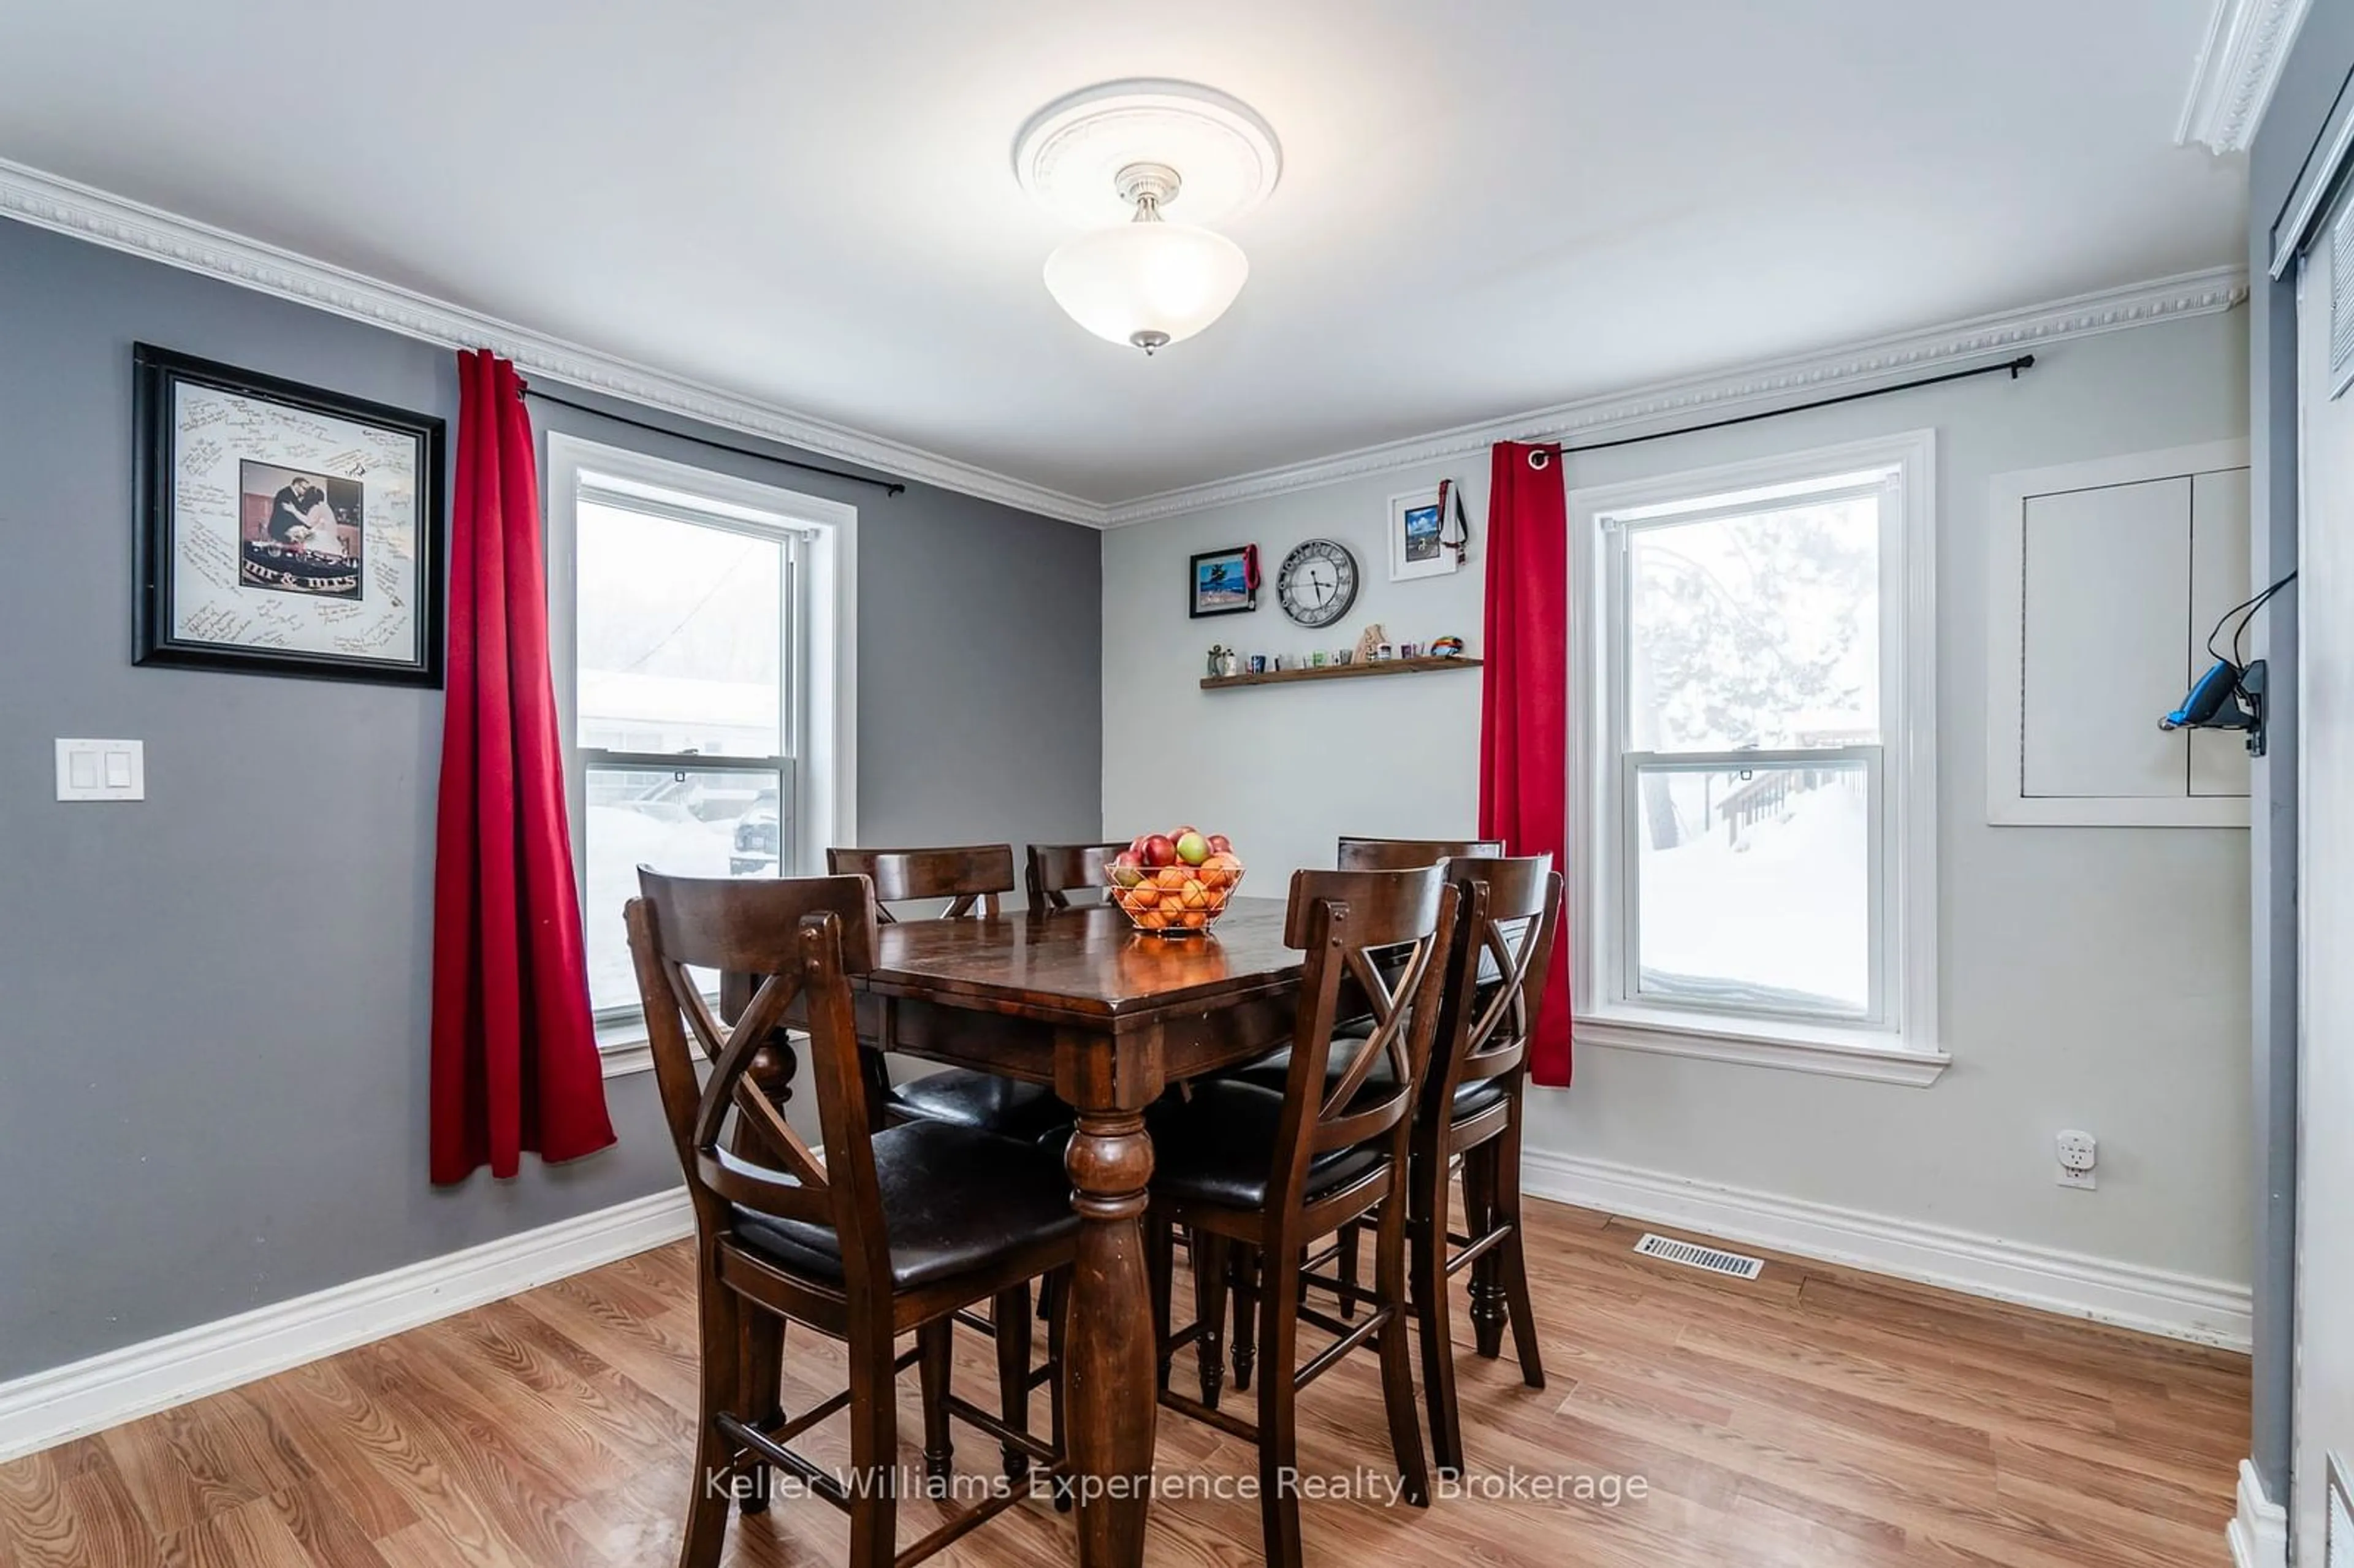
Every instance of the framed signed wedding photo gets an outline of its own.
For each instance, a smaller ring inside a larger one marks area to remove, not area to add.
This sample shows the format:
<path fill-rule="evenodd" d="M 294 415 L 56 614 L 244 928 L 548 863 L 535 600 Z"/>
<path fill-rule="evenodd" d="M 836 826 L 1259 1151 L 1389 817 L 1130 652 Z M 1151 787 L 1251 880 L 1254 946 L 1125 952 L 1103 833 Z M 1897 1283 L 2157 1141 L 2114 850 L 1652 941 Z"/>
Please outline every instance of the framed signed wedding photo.
<path fill-rule="evenodd" d="M 442 680 L 443 545 L 440 492 L 445 421 L 140 344 L 134 348 L 138 456 L 137 663 L 439 687 Z"/>

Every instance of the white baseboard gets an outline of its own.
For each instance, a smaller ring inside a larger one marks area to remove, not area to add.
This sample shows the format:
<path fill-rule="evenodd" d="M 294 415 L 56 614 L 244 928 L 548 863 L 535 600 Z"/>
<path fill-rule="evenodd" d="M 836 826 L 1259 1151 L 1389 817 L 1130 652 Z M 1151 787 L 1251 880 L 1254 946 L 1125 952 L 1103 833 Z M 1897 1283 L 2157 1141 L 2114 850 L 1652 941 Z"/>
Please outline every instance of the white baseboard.
<path fill-rule="evenodd" d="M 1748 1190 L 1685 1180 L 1670 1174 L 1545 1150 L 1527 1150 L 1523 1158 L 1523 1190 L 1530 1194 L 1690 1229 L 1707 1234 L 2066 1315 L 2207 1344 L 2245 1351 L 2251 1343 L 2251 1293 L 2247 1287 Z"/>
<path fill-rule="evenodd" d="M 191 1401 L 657 1246 L 693 1233 L 692 1211 L 683 1188 L 656 1194 L 27 1376 L 0 1385 L 0 1462 Z"/>
<path fill-rule="evenodd" d="M 2236 1513 L 2225 1532 L 2235 1568 L 2288 1568 L 2286 1506 L 2270 1500 L 2252 1462 L 2243 1458 L 2239 1468 Z"/>

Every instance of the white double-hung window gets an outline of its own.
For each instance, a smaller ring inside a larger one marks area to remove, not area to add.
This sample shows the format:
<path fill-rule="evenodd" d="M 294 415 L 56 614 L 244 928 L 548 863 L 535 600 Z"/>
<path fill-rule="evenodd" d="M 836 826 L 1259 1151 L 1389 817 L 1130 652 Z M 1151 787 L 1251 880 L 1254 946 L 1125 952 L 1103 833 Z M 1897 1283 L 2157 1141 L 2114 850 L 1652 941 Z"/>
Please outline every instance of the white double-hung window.
<path fill-rule="evenodd" d="M 1586 1043 L 1915 1083 L 1931 1082 L 1946 1062 L 1935 1046 L 1933 436 L 1924 433 L 1573 493 L 1571 510 L 1580 637 L 1572 662 L 1583 678 L 1571 784 L 1578 883 L 1578 1038 Z"/>
<path fill-rule="evenodd" d="M 557 435 L 549 439 L 551 656 L 567 746 L 569 818 L 582 904 L 590 998 L 603 1040 L 630 1051 L 642 1036 L 640 1002 L 621 916 L 642 864 L 671 874 L 758 878 L 818 872 L 825 844 L 847 841 L 846 581 L 854 510 L 832 502 Z"/>

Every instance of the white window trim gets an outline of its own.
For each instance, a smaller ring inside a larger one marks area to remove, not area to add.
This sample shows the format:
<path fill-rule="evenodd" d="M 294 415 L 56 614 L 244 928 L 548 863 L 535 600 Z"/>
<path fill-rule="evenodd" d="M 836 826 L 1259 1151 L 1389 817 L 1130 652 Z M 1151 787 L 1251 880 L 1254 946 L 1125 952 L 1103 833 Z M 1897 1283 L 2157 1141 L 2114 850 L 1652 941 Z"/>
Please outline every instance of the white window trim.
<path fill-rule="evenodd" d="M 1989 615 L 1987 776 L 1988 821 L 2004 827 L 2069 826 L 2090 827 L 2248 828 L 2250 821 L 2250 795 L 2115 797 L 2031 796 L 2023 789 L 2025 507 L 2030 497 L 2250 468 L 2250 442 L 2232 440 L 1995 475 L 1989 482 Z"/>
<path fill-rule="evenodd" d="M 1569 822 L 1585 853 L 1572 855 L 1575 1037 L 1584 1044 L 1922 1086 L 1936 1081 L 1952 1059 L 1938 1047 L 1935 704 L 1935 435 L 1925 429 L 1768 459 L 1574 491 L 1568 498 L 1572 670 L 1579 673 L 1570 739 Z M 1608 589 L 1608 515 L 1697 496 L 1775 485 L 1886 466 L 1898 470 L 1901 503 L 1881 560 L 1883 600 L 1893 608 L 1893 637 L 1883 638 L 1885 910 L 1890 950 L 1889 1026 L 1870 1027 L 1649 1006 L 1622 998 L 1626 931 L 1619 893 L 1624 859 L 1617 805 L 1619 761 L 1612 747 L 1610 675 L 1621 608 Z"/>
<path fill-rule="evenodd" d="M 800 689 L 795 745 L 798 855 L 791 874 L 822 874 L 825 846 L 856 840 L 856 510 L 855 506 L 553 431 L 546 436 L 546 524 L 552 673 L 566 761 L 567 812 L 572 827 L 576 878 L 585 885 L 581 768 L 576 760 L 577 583 L 577 498 L 583 471 L 603 480 L 689 493 L 727 506 L 789 519 L 805 537 L 798 569 L 807 570 L 805 666 L 795 673 Z M 608 1079 L 651 1070 L 652 1061 L 642 1017 L 600 1025 L 597 1040 Z"/>

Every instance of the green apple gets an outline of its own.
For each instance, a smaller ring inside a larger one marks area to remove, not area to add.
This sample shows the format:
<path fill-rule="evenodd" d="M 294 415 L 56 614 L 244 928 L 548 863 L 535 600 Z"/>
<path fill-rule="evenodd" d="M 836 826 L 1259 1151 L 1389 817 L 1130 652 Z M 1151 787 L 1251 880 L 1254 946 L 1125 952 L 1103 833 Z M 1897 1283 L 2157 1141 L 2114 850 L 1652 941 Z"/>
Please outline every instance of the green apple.
<path fill-rule="evenodd" d="M 1207 859 L 1212 851 L 1208 842 L 1199 832 L 1188 830 L 1176 839 L 1174 846 L 1177 859 L 1190 865 L 1198 865 Z"/>

